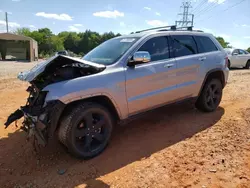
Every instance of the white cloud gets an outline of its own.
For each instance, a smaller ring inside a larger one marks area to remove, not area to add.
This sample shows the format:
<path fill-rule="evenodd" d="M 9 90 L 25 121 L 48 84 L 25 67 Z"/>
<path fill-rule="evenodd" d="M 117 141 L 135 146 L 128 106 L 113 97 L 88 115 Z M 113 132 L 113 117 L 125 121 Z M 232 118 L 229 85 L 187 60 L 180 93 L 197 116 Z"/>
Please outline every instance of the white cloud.
<path fill-rule="evenodd" d="M 73 24 L 73 26 L 78 27 L 82 27 L 84 25 L 80 24 Z"/>
<path fill-rule="evenodd" d="M 154 13 L 158 16 L 160 16 L 162 15 L 158 12 L 156 12 Z"/>
<path fill-rule="evenodd" d="M 123 27 L 127 26 L 126 25 L 124 22 L 120 22 L 120 26 Z"/>
<path fill-rule="evenodd" d="M 146 20 L 146 23 L 151 26 L 155 27 L 166 26 L 168 25 L 168 23 L 163 21 L 157 20 Z"/>
<path fill-rule="evenodd" d="M 74 26 L 69 26 L 69 30 L 71 31 L 78 32 L 79 30 L 80 29 Z"/>
<path fill-rule="evenodd" d="M 62 14 L 47 13 L 43 12 L 39 12 L 34 15 L 38 16 L 43 17 L 51 19 L 61 20 L 66 21 L 70 21 L 74 18 L 70 16 L 69 15 L 64 13 Z"/>
<path fill-rule="evenodd" d="M 116 10 L 112 11 L 104 11 L 92 13 L 94 14 L 92 15 L 98 17 L 111 18 L 124 17 L 124 13 L 122 12 L 120 12 Z"/>
<path fill-rule="evenodd" d="M 150 11 L 152 9 L 149 7 L 145 7 L 143 8 Z"/>
<path fill-rule="evenodd" d="M 21 25 L 15 22 L 8 22 L 8 26 L 11 28 L 21 27 L 19 26 Z M 6 22 L 2 20 L 0 20 L 0 25 L 5 26 L 6 26 Z"/>
<path fill-rule="evenodd" d="M 250 27 L 250 25 L 244 24 L 240 26 L 244 27 Z"/>
<path fill-rule="evenodd" d="M 234 27 L 239 27 L 239 24 L 238 24 L 234 22 L 234 24 L 233 22 Z"/>
<path fill-rule="evenodd" d="M 227 41 L 230 42 L 230 46 L 231 44 L 234 48 L 247 49 L 249 46 L 249 41 L 248 40 L 244 40 L 243 38 L 243 40 L 239 40 L 238 36 L 236 40 L 236 38 L 233 40 L 231 40 Z"/>
<path fill-rule="evenodd" d="M 51 23 L 54 25 L 57 23 L 53 22 Z"/>
<path fill-rule="evenodd" d="M 242 37 L 245 39 L 250 39 L 250 36 L 244 36 L 246 37 Z"/>
<path fill-rule="evenodd" d="M 222 4 L 227 0 L 208 0 L 208 2 L 213 3 Z"/>
<path fill-rule="evenodd" d="M 14 2 L 20 2 L 22 0 L 11 0 Z"/>
<path fill-rule="evenodd" d="M 30 28 L 37 28 L 33 25 L 29 25 Z"/>
<path fill-rule="evenodd" d="M 225 34 L 217 34 L 217 36 L 219 36 L 225 39 L 226 41 L 231 39 L 232 37 L 232 36 Z"/>

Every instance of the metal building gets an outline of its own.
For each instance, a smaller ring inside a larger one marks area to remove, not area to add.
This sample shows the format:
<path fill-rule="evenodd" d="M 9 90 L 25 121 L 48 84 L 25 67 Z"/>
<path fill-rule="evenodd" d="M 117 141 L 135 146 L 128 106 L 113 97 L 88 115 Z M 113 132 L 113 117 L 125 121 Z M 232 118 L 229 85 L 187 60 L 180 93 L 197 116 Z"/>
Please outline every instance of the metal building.
<path fill-rule="evenodd" d="M 38 59 L 38 48 L 37 41 L 29 37 L 14 34 L 10 33 L 0 33 L 0 58 L 3 60 L 12 60 L 10 59 L 17 60 L 24 60 L 33 61 Z"/>

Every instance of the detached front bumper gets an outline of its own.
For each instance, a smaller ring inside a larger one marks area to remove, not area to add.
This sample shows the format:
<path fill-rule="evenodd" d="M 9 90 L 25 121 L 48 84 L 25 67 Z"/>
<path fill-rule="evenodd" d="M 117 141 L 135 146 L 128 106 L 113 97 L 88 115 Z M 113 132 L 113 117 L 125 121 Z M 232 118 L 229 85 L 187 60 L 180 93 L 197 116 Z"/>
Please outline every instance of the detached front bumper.
<path fill-rule="evenodd" d="M 38 144 L 44 146 L 46 146 L 49 138 L 53 137 L 53 135 L 57 127 L 58 122 L 62 112 L 65 108 L 65 104 L 60 101 L 56 100 L 57 101 L 52 101 L 48 102 L 46 106 L 41 108 L 33 106 L 28 106 L 30 105 L 19 107 L 21 108 L 17 110 L 10 115 L 7 120 L 4 124 L 6 129 L 11 123 L 12 123 L 23 117 L 24 117 L 24 119 L 22 123 L 21 129 L 27 132 L 28 138 L 34 137 Z"/>

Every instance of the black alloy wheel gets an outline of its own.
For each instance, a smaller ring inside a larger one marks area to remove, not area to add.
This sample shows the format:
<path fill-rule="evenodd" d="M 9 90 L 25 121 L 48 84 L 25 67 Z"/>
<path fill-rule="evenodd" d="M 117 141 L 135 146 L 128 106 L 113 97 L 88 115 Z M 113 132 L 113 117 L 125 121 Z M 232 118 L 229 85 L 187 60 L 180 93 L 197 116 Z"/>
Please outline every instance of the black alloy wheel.
<path fill-rule="evenodd" d="M 109 111 L 104 107 L 96 103 L 85 103 L 80 105 L 79 105 L 72 110 L 62 119 L 59 131 L 59 140 L 68 148 L 69 152 L 75 156 L 86 159 L 92 158 L 96 156 L 102 152 L 106 147 L 110 139 L 113 127 L 114 122 L 112 117 Z"/>
<path fill-rule="evenodd" d="M 100 113 L 92 111 L 91 111 L 86 114 L 85 115 L 81 121 L 75 129 L 75 132 L 73 133 L 75 137 L 75 141 L 76 147 L 84 152 L 89 152 L 91 153 L 100 148 L 105 141 L 108 136 L 107 126 L 107 121 L 104 116 Z"/>
<path fill-rule="evenodd" d="M 210 79 L 212 80 L 208 80 L 203 88 L 199 97 L 195 104 L 198 109 L 203 111 L 206 112 L 212 112 L 216 110 L 219 105 L 221 101 L 222 95 L 222 84 L 220 80 L 216 79 Z"/>
<path fill-rule="evenodd" d="M 222 95 L 220 86 L 219 86 L 215 83 L 210 83 L 208 86 L 207 90 L 206 91 L 206 100 L 207 106 L 211 108 L 212 109 L 217 108 L 218 105 L 221 99 L 221 95 Z"/>

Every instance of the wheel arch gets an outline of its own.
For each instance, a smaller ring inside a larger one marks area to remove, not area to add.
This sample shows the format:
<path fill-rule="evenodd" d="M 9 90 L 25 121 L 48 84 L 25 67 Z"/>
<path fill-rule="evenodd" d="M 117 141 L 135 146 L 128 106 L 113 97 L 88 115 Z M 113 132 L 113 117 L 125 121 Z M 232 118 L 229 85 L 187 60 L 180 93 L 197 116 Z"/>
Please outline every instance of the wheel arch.
<path fill-rule="evenodd" d="M 246 69 L 248 65 L 250 68 L 250 59 L 248 59 L 246 63 L 245 67 Z"/>
<path fill-rule="evenodd" d="M 75 107 L 75 106 L 81 104 L 79 103 L 91 102 L 100 104 L 107 108 L 114 117 L 114 119 L 116 122 L 120 121 L 121 117 L 121 115 L 119 109 L 117 109 L 116 105 L 113 100 L 109 97 L 105 95 L 96 95 L 94 96 L 88 97 L 81 99 L 77 99 L 79 100 L 72 101 L 66 104 L 61 108 L 64 108 L 56 111 L 55 110 L 56 115 L 55 113 L 54 117 L 58 117 L 50 121 L 52 122 L 49 128 L 49 137 L 53 137 L 53 135 L 58 128 L 59 128 L 59 124 L 63 116 L 64 116 Z"/>
<path fill-rule="evenodd" d="M 223 72 L 223 70 L 219 69 L 213 69 L 209 71 L 208 71 L 203 81 L 202 86 L 199 92 L 199 96 L 198 94 L 199 97 L 206 83 L 214 78 L 216 78 L 220 80 L 223 88 L 224 88 L 226 84 L 225 81 L 225 76 Z"/>

